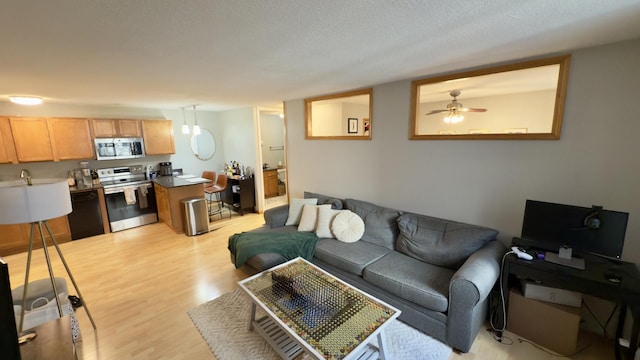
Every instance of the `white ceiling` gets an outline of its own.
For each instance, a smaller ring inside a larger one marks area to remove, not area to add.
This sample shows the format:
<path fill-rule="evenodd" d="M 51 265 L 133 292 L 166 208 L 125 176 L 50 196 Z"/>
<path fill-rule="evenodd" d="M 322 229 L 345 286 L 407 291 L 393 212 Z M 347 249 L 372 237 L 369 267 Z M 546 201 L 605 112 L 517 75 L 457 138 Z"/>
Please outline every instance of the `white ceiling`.
<path fill-rule="evenodd" d="M 640 37 L 640 1 L 636 0 L 508 0 L 474 1 L 463 0 L 401 1 L 376 0 L 216 0 L 3 0 L 0 9 L 0 101 L 6 101 L 9 95 L 40 95 L 49 103 L 177 109 L 192 104 L 200 104 L 199 109 L 218 110 L 248 106 L 269 106 L 285 100 L 317 96 L 360 88 L 397 80 L 408 79 L 541 55 L 561 53 L 574 49 Z"/>

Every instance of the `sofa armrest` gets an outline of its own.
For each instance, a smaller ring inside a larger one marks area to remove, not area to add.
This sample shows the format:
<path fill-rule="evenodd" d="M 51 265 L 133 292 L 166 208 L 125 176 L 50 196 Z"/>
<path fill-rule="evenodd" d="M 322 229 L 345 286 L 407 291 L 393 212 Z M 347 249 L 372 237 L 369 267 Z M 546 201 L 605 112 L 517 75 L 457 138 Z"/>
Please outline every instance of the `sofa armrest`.
<path fill-rule="evenodd" d="M 488 309 L 488 298 L 491 291 L 500 274 L 500 260 L 506 250 L 505 246 L 497 240 L 488 243 L 468 258 L 452 277 L 449 287 L 449 304 L 447 324 L 447 342 L 454 347 L 464 352 L 468 351 L 481 325 L 485 321 Z"/>
<path fill-rule="evenodd" d="M 265 211 L 264 214 L 265 223 L 271 228 L 276 228 L 285 226 L 288 217 L 289 209 L 289 204 L 285 205 L 282 205 Z"/>

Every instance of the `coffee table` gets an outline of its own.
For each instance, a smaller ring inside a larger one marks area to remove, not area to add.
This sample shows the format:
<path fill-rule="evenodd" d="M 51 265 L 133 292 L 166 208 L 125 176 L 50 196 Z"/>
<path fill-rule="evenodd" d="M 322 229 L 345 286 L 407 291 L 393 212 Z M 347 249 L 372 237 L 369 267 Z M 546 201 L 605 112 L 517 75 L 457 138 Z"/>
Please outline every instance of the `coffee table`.
<path fill-rule="evenodd" d="M 248 327 L 249 331 L 254 329 L 262 335 L 283 359 L 299 359 L 305 353 L 316 359 L 386 359 L 384 329 L 394 319 L 401 315 L 399 310 L 365 293 L 342 281 L 302 258 L 296 258 L 239 282 L 239 286 L 251 297 L 252 301 Z M 256 307 L 260 307 L 267 314 L 256 319 Z"/>

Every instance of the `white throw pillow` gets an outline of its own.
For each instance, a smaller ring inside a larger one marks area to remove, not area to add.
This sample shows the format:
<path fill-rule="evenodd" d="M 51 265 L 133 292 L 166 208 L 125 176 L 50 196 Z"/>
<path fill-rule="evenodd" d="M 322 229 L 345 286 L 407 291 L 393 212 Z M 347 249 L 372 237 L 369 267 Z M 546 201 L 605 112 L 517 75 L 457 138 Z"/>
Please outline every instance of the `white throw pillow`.
<path fill-rule="evenodd" d="M 331 205 L 327 208 L 323 207 L 318 210 L 318 217 L 316 231 L 316 235 L 320 238 L 335 238 L 334 234 L 331 231 L 331 224 L 336 216 L 340 213 L 347 210 L 339 210 L 331 209 Z"/>
<path fill-rule="evenodd" d="M 318 217 L 319 209 L 324 207 L 325 208 L 330 208 L 331 206 L 330 204 L 326 205 L 316 205 L 304 204 L 299 225 L 298 226 L 298 231 L 315 231 L 316 229 Z"/>
<path fill-rule="evenodd" d="M 349 243 L 357 241 L 361 239 L 364 233 L 365 228 L 364 221 L 356 214 L 350 211 L 343 211 L 335 217 L 331 225 L 331 229 L 337 240 Z"/>
<path fill-rule="evenodd" d="M 285 225 L 298 225 L 300 221 L 302 210 L 304 204 L 316 205 L 318 200 L 317 198 L 310 198 L 308 199 L 291 199 L 289 206 L 289 212 L 287 220 Z"/>

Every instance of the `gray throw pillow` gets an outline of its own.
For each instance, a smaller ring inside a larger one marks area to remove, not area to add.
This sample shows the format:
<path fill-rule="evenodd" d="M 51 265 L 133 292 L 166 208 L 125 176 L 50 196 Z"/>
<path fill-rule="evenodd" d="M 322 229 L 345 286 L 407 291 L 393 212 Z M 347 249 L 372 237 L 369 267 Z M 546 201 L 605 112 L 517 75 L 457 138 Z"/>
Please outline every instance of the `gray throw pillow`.
<path fill-rule="evenodd" d="M 330 204 L 331 205 L 331 209 L 338 210 L 344 209 L 343 208 L 343 204 L 342 200 L 328 196 L 320 194 L 305 191 L 304 194 L 304 198 L 317 198 L 318 200 L 317 204 L 320 205 L 326 204 Z"/>
<path fill-rule="evenodd" d="M 498 231 L 493 229 L 415 214 L 407 213 L 398 218 L 399 235 L 396 244 L 396 250 L 412 257 L 428 263 L 453 269 L 459 268 L 469 256 L 479 249 L 489 241 L 495 240 Z"/>
<path fill-rule="evenodd" d="M 368 202 L 352 199 L 346 199 L 344 202 L 344 207 L 352 211 L 362 218 L 365 224 L 365 230 L 361 240 L 385 247 L 389 249 L 394 249 L 394 245 L 399 232 L 398 229 L 397 219 L 402 213 L 401 211 L 376 205 Z"/>

